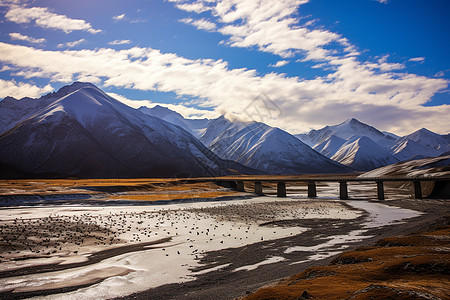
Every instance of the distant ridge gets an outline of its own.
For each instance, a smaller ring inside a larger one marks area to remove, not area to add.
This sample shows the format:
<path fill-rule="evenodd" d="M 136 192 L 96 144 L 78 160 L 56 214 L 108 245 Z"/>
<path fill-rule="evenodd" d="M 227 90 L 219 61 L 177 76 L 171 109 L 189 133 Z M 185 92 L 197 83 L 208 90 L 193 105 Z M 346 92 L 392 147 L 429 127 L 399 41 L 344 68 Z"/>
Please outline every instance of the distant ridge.
<path fill-rule="evenodd" d="M 220 159 L 189 133 L 177 126 L 129 107 L 109 96 L 92 84 L 77 82 L 38 99 L 27 98 L 19 100 L 9 97 L 0 102 L 0 165 L 16 172 L 20 171 L 35 176 L 54 177 L 103 178 L 212 176 L 235 174 L 231 169 L 242 173 L 252 174 L 260 172 L 230 161 Z"/>
<path fill-rule="evenodd" d="M 450 140 L 449 135 L 440 135 L 423 128 L 409 135 L 401 137 L 389 132 L 383 132 L 370 125 L 365 124 L 354 118 L 351 118 L 337 125 L 327 126 L 318 130 L 312 130 L 306 134 L 299 134 L 295 136 L 309 145 L 322 154 L 334 160 L 359 170 L 367 170 L 385 165 L 389 165 L 398 161 L 404 161 L 416 158 L 436 157 L 445 152 L 450 150 Z M 348 146 L 361 138 L 366 138 L 356 145 Z M 370 149 L 378 149 L 376 153 Z"/>
<path fill-rule="evenodd" d="M 424 128 L 403 137 L 387 132 L 383 132 L 354 118 L 307 133 L 293 136 L 287 132 L 263 123 L 230 120 L 222 116 L 215 119 L 187 119 L 180 114 L 160 105 L 150 108 L 144 107 L 134 109 L 109 96 L 91 83 L 76 82 L 36 99 L 7 97 L 0 101 L 0 169 L 2 177 L 15 176 L 73 177 L 88 178 L 113 177 L 121 178 L 134 177 L 213 176 L 232 174 L 279 174 L 340 173 L 369 170 L 402 161 L 420 158 L 435 157 L 450 151 L 450 134 L 440 135 Z"/>

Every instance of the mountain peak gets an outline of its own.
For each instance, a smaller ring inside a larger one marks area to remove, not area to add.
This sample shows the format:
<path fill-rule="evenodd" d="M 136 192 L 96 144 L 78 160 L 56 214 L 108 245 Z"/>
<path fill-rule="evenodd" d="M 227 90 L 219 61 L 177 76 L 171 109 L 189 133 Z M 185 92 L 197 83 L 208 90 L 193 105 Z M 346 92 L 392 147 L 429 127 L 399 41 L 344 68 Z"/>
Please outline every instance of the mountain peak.
<path fill-rule="evenodd" d="M 140 107 L 139 110 L 143 111 L 145 113 L 159 118 L 164 119 L 168 117 L 184 119 L 184 118 L 181 114 L 166 107 L 160 105 L 156 105 L 155 107 L 149 108 L 145 106 Z M 171 121 L 169 120 L 165 120 L 169 122 Z"/>
<path fill-rule="evenodd" d="M 425 128 L 422 128 L 404 137 L 405 138 L 416 138 L 416 139 L 420 137 L 430 136 L 437 137 L 441 137 L 440 135 Z"/>
<path fill-rule="evenodd" d="M 435 133 L 425 128 L 420 128 L 422 129 L 417 130 L 417 132 L 426 133 L 430 133 L 435 134 Z"/>
<path fill-rule="evenodd" d="M 69 85 L 64 86 L 59 89 L 56 93 L 56 94 L 63 93 L 69 93 L 82 88 L 94 88 L 99 89 L 98 87 L 91 83 L 87 82 L 80 82 L 76 81 Z"/>
<path fill-rule="evenodd" d="M 358 122 L 360 121 L 355 118 L 350 118 L 348 119 L 344 122 L 353 123 Z"/>
<path fill-rule="evenodd" d="M 60 98 L 82 88 L 94 88 L 98 90 L 100 90 L 98 87 L 91 83 L 85 82 L 80 82 L 76 81 L 71 84 L 72 85 L 67 85 L 62 87 L 57 91 L 56 92 L 52 92 L 41 97 L 42 100 L 57 97 L 55 98 Z"/>
<path fill-rule="evenodd" d="M 341 125 L 348 124 L 352 126 L 359 125 L 367 125 L 354 118 L 350 118 L 348 119 L 339 125 Z"/>

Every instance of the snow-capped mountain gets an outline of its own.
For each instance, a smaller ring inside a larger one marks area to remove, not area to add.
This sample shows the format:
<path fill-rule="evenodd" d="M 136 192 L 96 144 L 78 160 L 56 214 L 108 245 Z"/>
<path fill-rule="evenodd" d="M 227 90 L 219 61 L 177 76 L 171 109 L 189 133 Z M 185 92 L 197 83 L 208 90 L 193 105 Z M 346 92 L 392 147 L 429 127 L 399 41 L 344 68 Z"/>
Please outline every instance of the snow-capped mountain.
<path fill-rule="evenodd" d="M 221 158 L 236 161 L 253 168 L 261 170 L 270 174 L 328 173 L 339 173 L 351 170 L 324 157 L 291 135 L 277 128 L 273 128 L 262 123 L 249 122 L 247 123 L 236 120 L 231 121 L 223 116 L 207 121 L 207 127 L 197 131 L 201 142 Z M 184 118 L 180 115 L 166 108 L 156 107 L 152 109 L 140 108 L 140 110 L 178 125 L 189 131 L 193 129 L 192 120 Z M 196 128 L 201 128 L 205 123 L 196 123 L 201 125 Z"/>
<path fill-rule="evenodd" d="M 247 126 L 250 123 L 245 123 L 237 120 L 231 121 L 226 118 L 223 115 L 215 119 L 209 121 L 207 128 L 202 132 L 204 133 L 200 136 L 200 140 L 204 145 L 208 147 L 217 139 L 222 139 L 229 138 L 237 132 Z"/>
<path fill-rule="evenodd" d="M 25 98 L 20 100 L 8 97 L 0 102 L 0 165 L 37 176 L 69 176 L 97 178 L 106 177 L 139 177 L 196 176 L 230 174 L 229 169 L 250 173 L 254 171 L 236 163 L 225 161 L 216 156 L 194 137 L 183 129 L 161 119 L 147 115 L 120 102 L 109 96 L 92 84 L 78 82 L 38 99 Z"/>
<path fill-rule="evenodd" d="M 330 158 L 337 153 L 343 144 L 347 141 L 334 135 L 333 135 L 321 143 L 313 147 L 313 149 L 324 155 L 329 158 Z"/>
<path fill-rule="evenodd" d="M 440 156 L 441 152 L 437 150 L 430 147 L 424 146 L 422 144 L 412 140 L 403 139 L 397 142 L 390 150 L 391 154 L 401 161 L 405 161 L 407 160 L 420 158 L 433 157 Z"/>
<path fill-rule="evenodd" d="M 326 126 L 319 130 L 312 130 L 307 134 L 300 134 L 295 136 L 306 143 L 322 154 L 336 161 L 345 165 L 350 166 L 358 170 L 367 170 L 372 168 L 381 166 L 398 161 L 388 153 L 388 149 L 394 145 L 396 140 L 395 135 L 388 133 L 384 133 L 371 126 L 352 118 L 340 124 L 331 126 Z M 381 151 L 377 153 L 371 151 L 370 146 L 372 146 Z"/>
<path fill-rule="evenodd" d="M 330 158 L 340 163 L 351 167 L 356 170 L 365 171 L 399 162 L 399 161 L 385 149 L 367 137 L 363 136 L 358 138 L 351 139 L 342 145 L 341 148 Z"/>
<path fill-rule="evenodd" d="M 146 114 L 157 117 L 171 123 L 179 126 L 183 128 L 193 135 L 198 138 L 202 135 L 207 127 L 210 120 L 205 118 L 206 119 L 186 119 L 180 114 L 165 107 L 159 105 L 154 106 L 156 107 L 150 108 L 143 106 L 138 109 Z"/>
<path fill-rule="evenodd" d="M 342 173 L 351 171 L 351 169 L 343 166 L 329 159 L 315 151 L 305 144 L 290 134 L 280 129 L 271 127 L 262 123 L 254 122 L 248 124 L 241 128 L 242 124 L 234 126 L 230 125 L 228 130 L 215 133 L 220 133 L 211 143 L 209 147 L 212 151 L 222 158 L 236 161 L 250 167 L 264 171 L 270 174 L 290 174 L 313 173 Z M 218 122 L 225 122 L 222 118 Z"/>
<path fill-rule="evenodd" d="M 401 160 L 408 160 L 419 155 L 426 157 L 434 157 L 442 154 L 450 150 L 450 141 L 447 135 L 440 135 L 423 128 L 411 134 L 405 136 L 397 140 L 396 144 L 391 148 L 391 153 L 396 157 Z"/>
<path fill-rule="evenodd" d="M 356 119 L 352 118 L 338 125 L 328 126 L 318 130 L 312 130 L 307 134 L 299 134 L 295 136 L 312 147 L 324 142 L 333 135 L 345 140 L 355 137 L 367 137 L 378 144 L 384 147 L 391 147 L 395 142 L 397 140 L 390 135 L 386 134 L 371 126 L 361 122 Z"/>
<path fill-rule="evenodd" d="M 398 141 L 400 142 L 404 140 L 409 140 L 414 141 L 420 144 L 437 150 L 443 153 L 450 150 L 450 142 L 448 136 L 442 136 L 424 128 L 423 128 L 413 133 L 403 137 Z"/>

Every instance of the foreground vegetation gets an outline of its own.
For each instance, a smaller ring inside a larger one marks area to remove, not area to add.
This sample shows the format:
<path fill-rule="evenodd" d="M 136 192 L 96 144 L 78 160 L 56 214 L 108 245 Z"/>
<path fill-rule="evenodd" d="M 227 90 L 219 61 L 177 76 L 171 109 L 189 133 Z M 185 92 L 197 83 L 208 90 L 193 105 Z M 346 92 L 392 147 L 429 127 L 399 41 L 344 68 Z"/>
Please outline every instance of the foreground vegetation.
<path fill-rule="evenodd" d="M 285 280 L 274 286 L 265 287 L 246 297 L 245 300 L 264 299 L 450 299 L 450 225 L 446 224 L 408 236 L 386 238 L 379 240 L 374 247 L 365 247 L 352 251 L 344 253 L 328 265 L 310 268 Z"/>

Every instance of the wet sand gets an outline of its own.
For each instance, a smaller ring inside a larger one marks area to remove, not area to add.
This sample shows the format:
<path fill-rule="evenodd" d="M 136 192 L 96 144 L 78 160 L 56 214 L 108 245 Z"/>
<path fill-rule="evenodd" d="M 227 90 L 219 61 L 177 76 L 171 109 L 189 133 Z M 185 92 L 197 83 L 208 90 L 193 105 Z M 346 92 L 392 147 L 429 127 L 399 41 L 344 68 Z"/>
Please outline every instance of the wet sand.
<path fill-rule="evenodd" d="M 343 251 L 353 250 L 363 246 L 374 246 L 379 239 L 394 236 L 401 236 L 419 231 L 440 224 L 443 220 L 448 219 L 450 214 L 447 201 L 423 199 L 419 200 L 407 199 L 409 200 L 387 201 L 386 204 L 401 207 L 406 209 L 413 208 L 424 213 L 419 216 L 386 226 L 371 228 L 363 234 L 369 238 L 346 242 L 342 245 L 338 244 L 334 247 L 302 252 L 283 253 L 295 244 L 313 248 L 320 244 L 320 237 L 347 236 L 352 232 L 360 230 L 364 222 L 357 221 L 347 222 L 336 222 L 336 220 L 292 220 L 287 222 L 305 226 L 311 226 L 309 230 L 297 236 L 277 240 L 273 242 L 264 242 L 239 249 L 227 249 L 208 254 L 202 259 L 202 263 L 219 265 L 230 262 L 230 266 L 204 276 L 199 276 L 196 281 L 179 284 L 166 285 L 120 299 L 231 299 L 252 293 L 265 286 L 275 284 L 281 280 L 300 272 L 310 267 L 326 265 L 332 261 Z M 286 259 L 273 264 L 263 265 L 253 270 L 246 270 L 234 272 L 236 268 L 257 263 L 271 257 L 279 256 L 280 252 Z M 346 246 L 343 250 L 340 246 Z"/>
<path fill-rule="evenodd" d="M 448 299 L 450 295 L 449 287 L 450 283 L 449 269 L 450 265 L 450 251 L 448 247 L 450 243 L 450 222 L 448 218 L 438 220 L 428 228 L 410 235 L 384 238 L 377 241 L 375 245 L 368 247 L 361 247 L 353 251 L 346 252 L 334 259 L 329 265 L 310 268 L 300 273 L 296 274 L 277 284 L 262 288 L 245 298 L 246 300 L 259 299 L 352 299 Z"/>
<path fill-rule="evenodd" d="M 70 206 L 19 207 L 0 210 L 0 278 L 0 297 L 9 299 L 48 295 L 45 299 L 105 299 L 120 296 L 126 299 L 230 299 L 241 296 L 312 266 L 325 264 L 338 254 L 361 245 L 367 245 L 384 236 L 407 233 L 431 223 L 437 218 L 449 215 L 445 200 L 414 200 L 387 188 L 387 193 L 391 199 L 380 204 L 373 200 L 374 187 L 354 185 L 361 197 L 350 201 L 335 200 L 336 185 L 319 186 L 319 199 L 308 199 L 304 194 L 305 186 L 289 187 L 293 197 L 283 199 L 272 197 L 260 197 L 230 201 L 182 203 L 145 206 L 89 206 L 77 204 Z"/>

